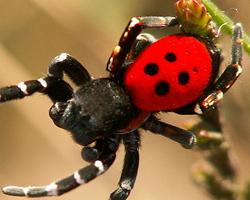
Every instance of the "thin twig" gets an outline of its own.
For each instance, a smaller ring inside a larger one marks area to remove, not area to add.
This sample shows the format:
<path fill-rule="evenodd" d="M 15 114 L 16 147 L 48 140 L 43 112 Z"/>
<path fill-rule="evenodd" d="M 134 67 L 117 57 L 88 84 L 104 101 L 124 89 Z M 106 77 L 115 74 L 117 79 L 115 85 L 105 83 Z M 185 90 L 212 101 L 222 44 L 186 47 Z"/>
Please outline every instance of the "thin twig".
<path fill-rule="evenodd" d="M 209 13 L 212 17 L 214 22 L 219 26 L 223 26 L 220 28 L 226 33 L 231 35 L 232 34 L 233 26 L 234 22 L 222 11 L 210 0 L 202 0 L 203 3 L 206 7 Z M 243 42 L 244 48 L 246 52 L 250 55 L 250 37 L 245 33 L 244 32 Z"/>

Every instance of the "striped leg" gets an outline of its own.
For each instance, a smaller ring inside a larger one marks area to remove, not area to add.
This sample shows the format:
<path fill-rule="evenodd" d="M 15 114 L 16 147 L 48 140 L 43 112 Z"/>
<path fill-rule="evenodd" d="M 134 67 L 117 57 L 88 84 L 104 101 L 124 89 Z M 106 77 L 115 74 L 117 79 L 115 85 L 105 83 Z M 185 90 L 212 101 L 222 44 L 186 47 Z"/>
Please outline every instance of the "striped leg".
<path fill-rule="evenodd" d="M 174 126 L 160 121 L 154 116 L 151 116 L 145 123 L 143 126 L 144 129 L 151 131 L 154 133 L 159 134 L 163 136 L 171 139 L 179 143 L 185 148 L 192 148 L 196 141 L 196 139 L 195 135 L 191 132 Z"/>
<path fill-rule="evenodd" d="M 52 182 L 52 183 L 46 186 L 39 186 L 37 187 L 33 186 L 27 187 L 9 186 L 2 188 L 3 193 L 10 195 L 17 196 L 39 197 L 46 196 L 58 196 L 63 194 L 71 190 L 72 190 L 80 185 L 87 183 L 105 172 L 112 164 L 115 159 L 115 154 L 118 148 L 120 141 L 120 136 L 112 136 L 107 138 L 103 153 L 100 158 L 88 166 L 81 169 L 75 172 L 75 173 L 68 177 L 56 182 Z"/>
<path fill-rule="evenodd" d="M 75 59 L 71 56 L 65 53 L 63 53 L 53 59 L 48 68 L 48 76 L 40 79 L 22 82 L 17 85 L 10 86 L 2 88 L 0 88 L 0 103 L 16 99 L 21 99 L 27 96 L 29 96 L 36 92 L 40 92 L 46 94 L 50 97 L 53 102 L 65 102 L 71 98 L 72 98 L 72 93 L 73 91 L 69 84 L 63 81 L 63 72 L 65 72 L 72 80 L 78 86 L 90 80 L 91 78 L 89 74 L 85 68 Z"/>
<path fill-rule="evenodd" d="M 242 62 L 242 55 L 243 33 L 241 24 L 237 23 L 234 27 L 232 38 L 232 49 L 231 53 L 232 59 L 231 63 L 225 70 L 216 82 L 213 88 L 212 89 L 202 102 L 200 103 L 201 109 L 205 109 L 209 107 L 212 107 L 223 98 L 224 93 L 228 92 L 227 91 L 233 84 L 237 79 L 241 73 L 242 71 L 241 60 Z"/>
<path fill-rule="evenodd" d="M 139 154 L 138 150 L 140 143 L 140 137 L 138 131 L 133 132 L 123 136 L 124 146 L 125 144 L 125 150 L 126 152 L 125 157 L 122 174 L 120 179 L 119 181 L 118 188 L 111 194 L 110 199 L 111 200 L 126 200 L 129 195 L 134 185 L 136 178 L 138 169 L 139 161 Z"/>
<path fill-rule="evenodd" d="M 127 55 L 130 51 L 137 37 L 141 32 L 144 28 L 157 28 L 174 26 L 178 24 L 176 18 L 172 17 L 148 16 L 150 17 L 133 17 L 128 24 L 121 37 L 118 44 L 114 49 L 111 55 L 107 64 L 107 71 L 111 72 L 113 75 L 117 75 L 116 74 L 122 66 L 125 60 Z"/>
<path fill-rule="evenodd" d="M 87 70 L 74 58 L 68 54 L 66 53 L 61 53 L 61 54 L 54 58 L 49 66 L 48 71 L 48 76 L 50 76 L 55 77 L 59 79 L 63 79 L 63 73 L 64 71 L 77 86 L 84 84 L 85 82 L 90 80 L 91 78 Z"/>
<path fill-rule="evenodd" d="M 48 95 L 52 100 L 53 101 L 65 101 L 71 98 L 72 96 L 72 89 L 67 83 L 62 80 L 59 80 L 52 77 L 44 77 L 46 78 L 42 78 L 35 80 L 31 80 L 19 83 L 18 85 L 14 85 L 6 87 L 0 88 L 0 103 L 8 101 L 17 99 L 21 99 L 27 96 L 29 96 L 36 92 L 40 92 Z"/>

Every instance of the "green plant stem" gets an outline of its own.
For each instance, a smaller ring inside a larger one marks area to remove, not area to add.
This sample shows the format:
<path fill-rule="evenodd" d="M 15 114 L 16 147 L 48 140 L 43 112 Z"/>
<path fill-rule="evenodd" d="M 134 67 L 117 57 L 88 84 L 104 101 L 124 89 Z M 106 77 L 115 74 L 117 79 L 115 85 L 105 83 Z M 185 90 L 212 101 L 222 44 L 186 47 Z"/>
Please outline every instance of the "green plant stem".
<path fill-rule="evenodd" d="M 233 25 L 234 23 L 228 16 L 224 14 L 224 12 L 219 9 L 211 0 L 202 0 L 204 5 L 205 5 L 208 11 L 212 17 L 214 22 L 219 26 L 223 25 L 222 27 L 222 31 L 226 32 L 228 34 L 232 34 Z M 244 48 L 246 52 L 250 55 L 250 37 L 245 33 L 244 32 L 243 42 Z"/>

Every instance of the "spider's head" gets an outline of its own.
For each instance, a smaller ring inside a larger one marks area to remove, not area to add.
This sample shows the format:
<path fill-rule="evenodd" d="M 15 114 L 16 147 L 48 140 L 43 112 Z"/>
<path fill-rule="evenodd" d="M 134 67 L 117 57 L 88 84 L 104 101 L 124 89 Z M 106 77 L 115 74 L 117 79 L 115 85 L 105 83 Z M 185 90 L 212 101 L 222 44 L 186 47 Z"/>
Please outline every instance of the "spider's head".
<path fill-rule="evenodd" d="M 83 145 L 87 145 L 99 138 L 118 131 L 125 128 L 133 116 L 136 110 L 132 104 L 129 97 L 126 93 L 123 88 L 113 81 L 109 79 L 95 79 L 87 82 L 78 89 L 74 94 L 73 98 L 65 105 L 66 107 L 64 110 L 62 117 L 60 117 L 59 123 L 56 123 L 54 119 L 55 124 L 72 132 L 74 140 L 79 143 Z M 52 114 L 52 118 L 55 118 L 56 114 Z M 55 108 L 52 108 L 51 114 L 52 113 Z"/>

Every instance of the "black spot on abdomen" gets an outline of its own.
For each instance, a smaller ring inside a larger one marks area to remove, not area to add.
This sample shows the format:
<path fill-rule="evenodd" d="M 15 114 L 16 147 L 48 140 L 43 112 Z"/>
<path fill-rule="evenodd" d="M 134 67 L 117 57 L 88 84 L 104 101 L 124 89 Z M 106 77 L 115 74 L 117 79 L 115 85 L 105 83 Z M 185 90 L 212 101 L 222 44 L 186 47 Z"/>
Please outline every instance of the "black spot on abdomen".
<path fill-rule="evenodd" d="M 144 69 L 144 72 L 149 75 L 152 76 L 156 75 L 158 73 L 159 69 L 158 65 L 154 63 L 150 63 L 146 65 Z"/>
<path fill-rule="evenodd" d="M 155 89 L 156 94 L 160 96 L 166 95 L 169 91 L 170 87 L 168 82 L 164 81 L 160 81 L 160 82 L 156 84 Z"/>
<path fill-rule="evenodd" d="M 165 56 L 165 59 L 169 62 L 175 62 L 177 59 L 176 55 L 172 52 L 168 52 Z"/>
<path fill-rule="evenodd" d="M 184 85 L 188 84 L 189 80 L 190 80 L 190 76 L 188 72 L 184 71 L 182 72 L 180 72 L 178 76 L 178 81 L 180 85 Z"/>

